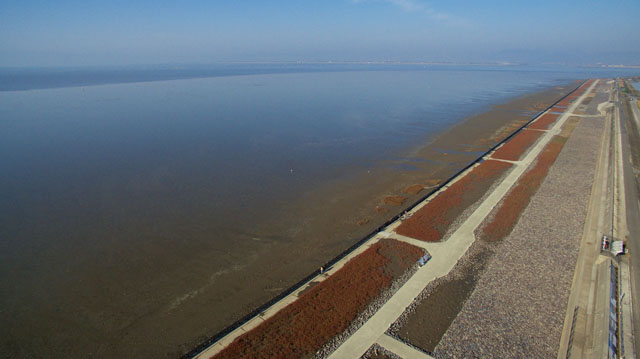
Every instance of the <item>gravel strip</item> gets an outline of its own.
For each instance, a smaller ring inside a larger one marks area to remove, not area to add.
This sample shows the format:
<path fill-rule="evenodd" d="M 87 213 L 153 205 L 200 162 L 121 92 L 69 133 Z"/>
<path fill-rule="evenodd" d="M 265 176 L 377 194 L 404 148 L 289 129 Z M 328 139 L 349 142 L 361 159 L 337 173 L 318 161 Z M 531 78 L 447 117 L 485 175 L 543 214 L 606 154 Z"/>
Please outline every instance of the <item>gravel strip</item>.
<path fill-rule="evenodd" d="M 534 196 L 511 234 L 497 245 L 495 254 L 477 283 L 474 291 L 435 349 L 434 354 L 437 358 L 467 358 L 488 357 L 511 358 L 548 358 L 556 356 L 560 339 L 566 307 L 587 209 L 603 127 L 602 119 L 585 118 L 581 120 L 563 149 L 538 192 Z"/>
<path fill-rule="evenodd" d="M 379 345 L 376 343 L 369 348 L 361 358 L 362 359 L 403 359 L 403 358 Z"/>

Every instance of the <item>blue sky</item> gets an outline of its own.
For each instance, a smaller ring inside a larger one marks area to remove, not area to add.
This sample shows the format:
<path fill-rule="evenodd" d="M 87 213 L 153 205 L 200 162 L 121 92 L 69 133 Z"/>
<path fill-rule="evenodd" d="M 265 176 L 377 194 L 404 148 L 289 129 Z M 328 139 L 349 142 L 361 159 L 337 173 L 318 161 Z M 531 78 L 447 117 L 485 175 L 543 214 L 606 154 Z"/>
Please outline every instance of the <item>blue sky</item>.
<path fill-rule="evenodd" d="M 240 0 L 124 1 L 61 0 L 57 1 L 3 0 L 0 4 L 0 66 L 116 65 L 131 64 L 203 64 L 224 61 L 433 61 L 474 62 L 499 61 L 573 63 L 640 63 L 640 0 L 578 1 L 474 1 L 370 0 L 244 1 Z"/>

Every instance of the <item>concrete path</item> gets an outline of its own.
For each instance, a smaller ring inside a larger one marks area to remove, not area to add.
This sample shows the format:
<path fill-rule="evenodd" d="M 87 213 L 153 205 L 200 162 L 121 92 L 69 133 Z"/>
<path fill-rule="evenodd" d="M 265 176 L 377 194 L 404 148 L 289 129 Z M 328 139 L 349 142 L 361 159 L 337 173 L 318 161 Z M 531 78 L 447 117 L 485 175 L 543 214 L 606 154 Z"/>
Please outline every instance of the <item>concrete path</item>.
<path fill-rule="evenodd" d="M 422 267 L 360 328 L 341 345 L 329 358 L 333 359 L 350 358 L 358 358 L 368 350 L 385 332 L 397 319 L 430 282 L 449 273 L 475 240 L 474 231 L 491 211 L 501 200 L 553 137 L 560 132 L 562 126 L 576 108 L 599 82 L 595 81 L 567 110 L 557 121 L 553 127 L 544 134 L 521 161 L 514 166 L 506 177 L 480 205 L 446 241 L 437 243 L 430 243 L 425 247 L 433 257 L 426 265 Z M 386 228 L 384 233 L 388 233 L 399 225 L 400 220 Z M 407 242 L 406 238 L 393 233 L 392 237 Z M 415 210 L 422 208 L 418 205 Z"/>
<path fill-rule="evenodd" d="M 626 192 L 627 224 L 629 232 L 632 233 L 628 241 L 630 260 L 630 272 L 631 290 L 633 314 L 633 326 L 635 334 L 635 348 L 640 351 L 640 237 L 640 197 L 638 191 L 637 177 L 634 173 L 635 169 L 631 160 L 631 139 L 640 137 L 640 133 L 634 133 L 633 128 L 622 127 L 627 131 L 623 137 L 624 144 L 623 149 L 624 166 L 623 167 Z M 640 111 L 637 106 L 637 100 L 630 102 L 632 109 L 631 120 L 635 122 L 636 128 L 640 129 Z"/>
<path fill-rule="evenodd" d="M 609 165 L 609 148 L 611 140 L 611 115 L 607 115 L 604 132 L 600 146 L 599 158 L 596 164 L 594 182 L 590 196 L 590 203 L 588 209 L 570 293 L 567 305 L 567 309 L 560 346 L 558 352 L 558 359 L 565 359 L 570 352 L 572 358 L 581 358 L 591 344 L 587 342 L 587 331 L 593 328 L 593 313 L 591 309 L 595 300 L 595 292 L 591 290 L 595 284 L 597 276 L 597 268 L 594 264 L 600 252 L 600 245 L 599 238 L 604 232 L 606 214 L 607 210 L 607 197 Z M 607 103 L 602 103 L 597 106 L 597 110 L 604 114 L 603 109 Z"/>
<path fill-rule="evenodd" d="M 431 359 L 434 358 L 394 338 L 384 334 L 377 340 L 377 344 L 394 353 L 400 356 L 404 359 Z"/>

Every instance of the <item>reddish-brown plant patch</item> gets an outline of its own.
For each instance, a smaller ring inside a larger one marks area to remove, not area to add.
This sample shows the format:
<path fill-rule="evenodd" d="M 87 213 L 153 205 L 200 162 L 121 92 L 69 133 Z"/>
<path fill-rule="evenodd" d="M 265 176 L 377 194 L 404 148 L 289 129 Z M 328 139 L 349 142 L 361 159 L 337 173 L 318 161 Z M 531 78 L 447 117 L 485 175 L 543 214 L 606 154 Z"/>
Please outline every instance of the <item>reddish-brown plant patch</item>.
<path fill-rule="evenodd" d="M 487 222 L 481 231 L 481 238 L 485 240 L 492 241 L 503 239 L 511 232 L 517 221 L 521 213 L 528 205 L 532 197 L 544 180 L 548 172 L 550 167 L 555 161 L 566 141 L 566 137 L 554 136 L 539 156 L 533 168 L 529 169 L 518 181 L 516 185 L 504 199 L 497 209 L 491 220 Z"/>
<path fill-rule="evenodd" d="M 394 205 L 398 206 L 402 205 L 407 198 L 408 197 L 400 196 L 388 196 L 383 199 L 383 203 L 389 205 Z"/>
<path fill-rule="evenodd" d="M 492 157 L 495 158 L 516 161 L 520 159 L 520 158 L 525 152 L 540 136 L 543 132 L 529 130 L 525 129 L 512 138 L 501 147 L 493 153 Z"/>
<path fill-rule="evenodd" d="M 573 103 L 573 98 L 569 97 L 567 97 L 558 103 L 557 105 L 562 106 L 569 106 L 572 101 Z"/>
<path fill-rule="evenodd" d="M 410 194 L 414 195 L 419 193 L 420 192 L 424 189 L 424 186 L 421 184 L 415 184 L 410 186 L 409 186 L 404 189 L 404 192 Z"/>
<path fill-rule="evenodd" d="M 593 82 L 595 80 L 589 80 L 568 96 L 557 104 L 557 105 L 562 106 L 569 106 L 572 102 L 583 94 Z"/>
<path fill-rule="evenodd" d="M 559 116 L 560 115 L 548 113 L 544 115 L 535 120 L 528 128 L 532 129 L 536 129 L 545 130 L 549 128 L 551 124 L 552 124 L 556 121 Z"/>
<path fill-rule="evenodd" d="M 254 329 L 238 338 L 213 358 L 245 358 L 249 359 L 268 358 L 308 358 L 332 338 L 346 329 L 359 313 L 363 311 L 370 302 L 414 264 L 423 254 L 422 250 L 414 246 L 391 239 L 383 239 L 345 264 L 343 268 L 306 292 L 297 300 L 281 310 Z"/>
<path fill-rule="evenodd" d="M 422 208 L 396 228 L 396 233 L 425 241 L 439 241 L 456 218 L 470 205 L 474 203 L 482 197 L 494 182 L 498 178 L 512 165 L 508 163 L 499 161 L 485 161 L 440 193 Z"/>

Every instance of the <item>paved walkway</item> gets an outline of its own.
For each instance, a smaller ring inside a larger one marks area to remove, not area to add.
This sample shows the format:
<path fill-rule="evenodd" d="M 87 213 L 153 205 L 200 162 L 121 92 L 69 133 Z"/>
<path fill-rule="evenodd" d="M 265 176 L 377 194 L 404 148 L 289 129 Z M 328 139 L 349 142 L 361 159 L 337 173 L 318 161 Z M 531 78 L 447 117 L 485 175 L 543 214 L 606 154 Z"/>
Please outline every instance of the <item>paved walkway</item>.
<path fill-rule="evenodd" d="M 398 340 L 397 339 L 387 335 L 383 335 L 378 339 L 377 343 L 381 346 L 390 351 L 400 356 L 404 359 L 431 359 L 434 358 L 426 354 L 421 351 L 417 350 Z"/>
<path fill-rule="evenodd" d="M 426 265 L 422 267 L 360 328 L 341 345 L 329 358 L 333 359 L 348 358 L 358 358 L 363 354 L 375 343 L 386 342 L 385 332 L 397 319 L 423 290 L 428 283 L 449 273 L 475 240 L 474 231 L 491 211 L 496 206 L 544 148 L 554 135 L 560 133 L 561 128 L 570 115 L 598 83 L 596 80 L 585 93 L 578 98 L 558 120 L 552 128 L 543 135 L 522 160 L 515 164 L 507 176 L 480 205 L 445 242 L 435 243 L 429 243 L 421 246 L 430 252 L 432 258 Z M 394 233 L 391 237 L 414 244 L 414 242 Z M 399 220 L 384 231 L 388 233 L 399 225 Z M 390 347 L 385 349 L 393 351 Z M 422 207 L 418 206 L 414 211 Z"/>

